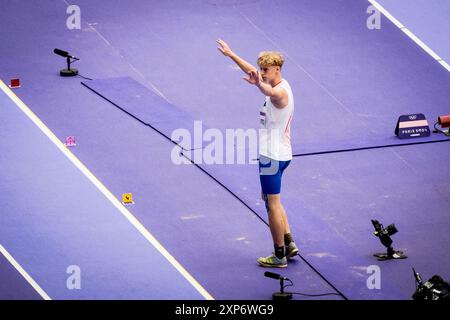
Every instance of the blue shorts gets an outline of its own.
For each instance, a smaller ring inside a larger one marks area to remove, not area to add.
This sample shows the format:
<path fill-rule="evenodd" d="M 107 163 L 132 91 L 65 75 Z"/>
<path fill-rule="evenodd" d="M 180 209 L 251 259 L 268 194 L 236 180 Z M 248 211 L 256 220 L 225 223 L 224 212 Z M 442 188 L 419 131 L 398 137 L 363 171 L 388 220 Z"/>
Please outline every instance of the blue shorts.
<path fill-rule="evenodd" d="M 279 194 L 281 190 L 281 180 L 283 172 L 287 168 L 291 161 L 280 161 L 274 160 L 264 156 L 260 155 L 259 164 L 259 170 L 261 186 L 263 194 Z"/>

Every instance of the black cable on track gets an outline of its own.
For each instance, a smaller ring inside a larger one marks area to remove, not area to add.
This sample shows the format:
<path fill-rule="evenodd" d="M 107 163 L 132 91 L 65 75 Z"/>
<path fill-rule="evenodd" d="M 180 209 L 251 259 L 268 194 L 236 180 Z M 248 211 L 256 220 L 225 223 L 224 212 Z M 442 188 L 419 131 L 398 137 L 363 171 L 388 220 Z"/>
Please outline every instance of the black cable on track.
<path fill-rule="evenodd" d="M 423 141 L 413 142 L 401 144 L 392 144 L 376 146 L 371 146 L 355 148 L 343 149 L 332 150 L 326 151 L 313 152 L 309 153 L 294 154 L 293 157 L 300 157 L 317 155 L 326 154 L 337 153 L 348 152 L 365 150 L 376 149 L 394 147 L 408 146 L 412 145 L 429 144 L 433 143 L 446 142 L 450 141 L 449 137 L 444 139 L 429 141 Z"/>

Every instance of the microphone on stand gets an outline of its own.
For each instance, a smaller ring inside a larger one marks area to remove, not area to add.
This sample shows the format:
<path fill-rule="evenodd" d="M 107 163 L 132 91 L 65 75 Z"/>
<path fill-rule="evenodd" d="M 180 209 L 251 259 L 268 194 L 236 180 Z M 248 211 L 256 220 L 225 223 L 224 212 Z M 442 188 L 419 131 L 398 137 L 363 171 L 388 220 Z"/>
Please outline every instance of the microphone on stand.
<path fill-rule="evenodd" d="M 70 60 L 72 59 L 75 60 L 80 60 L 80 59 L 72 55 L 71 55 L 66 51 L 59 49 L 56 48 L 52 51 L 56 54 L 65 58 L 67 58 L 67 69 L 61 69 L 60 71 L 60 75 L 64 77 L 69 77 L 78 75 L 78 70 L 76 69 L 71 69 L 70 66 L 71 62 L 74 62 Z"/>
<path fill-rule="evenodd" d="M 266 272 L 265 271 L 264 276 L 277 280 L 280 280 L 280 291 L 278 292 L 273 293 L 272 296 L 273 300 L 288 300 L 292 299 L 292 293 L 290 292 L 284 292 L 284 281 L 286 280 L 290 281 L 291 280 L 287 278 L 275 273 L 270 272 Z"/>

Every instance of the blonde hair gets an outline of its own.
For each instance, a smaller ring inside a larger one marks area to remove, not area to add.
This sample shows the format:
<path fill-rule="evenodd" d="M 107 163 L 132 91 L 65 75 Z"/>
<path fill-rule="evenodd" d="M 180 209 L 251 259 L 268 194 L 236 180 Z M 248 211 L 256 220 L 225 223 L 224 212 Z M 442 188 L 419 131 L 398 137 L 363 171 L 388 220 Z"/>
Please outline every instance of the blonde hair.
<path fill-rule="evenodd" d="M 284 59 L 283 55 L 279 52 L 273 51 L 264 51 L 259 54 L 257 62 L 260 68 L 272 66 L 277 66 L 282 67 L 284 63 Z"/>

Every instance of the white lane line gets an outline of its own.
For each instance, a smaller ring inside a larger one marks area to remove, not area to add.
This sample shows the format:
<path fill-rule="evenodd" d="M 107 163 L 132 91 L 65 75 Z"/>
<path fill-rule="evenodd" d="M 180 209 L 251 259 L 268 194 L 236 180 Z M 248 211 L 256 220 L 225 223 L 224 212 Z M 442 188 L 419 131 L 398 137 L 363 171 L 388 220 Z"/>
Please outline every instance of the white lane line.
<path fill-rule="evenodd" d="M 26 106 L 24 102 L 20 100 L 2 80 L 0 80 L 0 89 L 15 103 L 18 108 L 24 112 L 57 147 L 104 195 L 128 220 L 173 266 L 205 299 L 210 300 L 214 299 L 189 273 L 159 242 L 122 204 L 89 170 L 71 151 L 67 149 L 64 145 L 44 123 Z"/>
<path fill-rule="evenodd" d="M 48 295 L 35 281 L 22 267 L 12 256 L 0 243 L 0 253 L 4 255 L 5 257 L 14 267 L 25 279 L 43 299 L 47 300 L 51 300 L 51 299 Z"/>
<path fill-rule="evenodd" d="M 426 52 L 437 61 L 446 69 L 450 72 L 450 65 L 445 61 L 427 45 L 421 40 L 410 30 L 405 26 L 391 14 L 380 4 L 375 0 L 368 0 L 369 4 L 370 3 L 393 23 L 399 28 L 418 45 Z"/>

